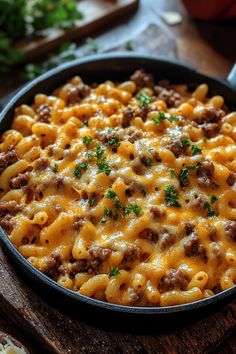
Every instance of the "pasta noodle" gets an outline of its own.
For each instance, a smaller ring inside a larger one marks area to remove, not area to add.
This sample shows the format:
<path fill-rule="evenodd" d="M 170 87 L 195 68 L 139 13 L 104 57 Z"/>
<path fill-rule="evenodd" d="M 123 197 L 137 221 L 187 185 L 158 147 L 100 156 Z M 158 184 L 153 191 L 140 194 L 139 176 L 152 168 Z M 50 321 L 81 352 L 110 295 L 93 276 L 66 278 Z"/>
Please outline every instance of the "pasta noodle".
<path fill-rule="evenodd" d="M 184 85 L 155 84 L 153 76 L 140 70 L 133 74 L 129 80 L 119 83 L 107 81 L 97 85 L 88 86 L 77 76 L 48 96 L 39 92 L 31 106 L 24 104 L 16 109 L 11 129 L 3 133 L 0 142 L 0 224 L 19 251 L 30 263 L 62 286 L 86 296 L 126 306 L 171 306 L 201 300 L 236 285 L 236 113 L 225 108 L 223 96 L 208 97 L 209 87 L 203 83 L 192 92 Z"/>

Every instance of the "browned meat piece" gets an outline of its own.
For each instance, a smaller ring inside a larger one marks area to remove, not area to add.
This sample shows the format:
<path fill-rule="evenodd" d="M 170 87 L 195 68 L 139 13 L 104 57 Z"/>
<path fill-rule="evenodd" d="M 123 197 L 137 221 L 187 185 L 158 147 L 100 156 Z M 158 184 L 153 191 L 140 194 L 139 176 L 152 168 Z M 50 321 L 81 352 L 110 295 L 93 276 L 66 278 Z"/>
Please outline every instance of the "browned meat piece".
<path fill-rule="evenodd" d="M 130 121 L 134 118 L 134 112 L 132 108 L 129 107 L 125 109 L 123 113 L 122 123 L 122 127 L 125 128 L 129 126 L 130 125 Z"/>
<path fill-rule="evenodd" d="M 17 160 L 17 155 L 15 150 L 11 147 L 10 147 L 7 152 L 1 152 L 0 155 L 0 173 L 7 167 L 12 164 L 16 162 Z"/>
<path fill-rule="evenodd" d="M 190 222 L 186 222 L 184 225 L 184 227 L 186 235 L 190 235 L 194 230 L 195 229 L 195 225 L 194 224 Z"/>
<path fill-rule="evenodd" d="M 196 193 L 193 194 L 195 195 L 190 195 L 189 199 L 186 200 L 187 206 L 195 210 L 200 210 L 204 208 L 204 206 L 205 200 L 203 196 L 199 194 L 199 195 Z"/>
<path fill-rule="evenodd" d="M 165 147 L 168 149 L 174 154 L 177 159 L 180 155 L 185 154 L 188 148 L 189 144 L 188 144 L 186 139 L 181 139 L 177 138 L 179 139 L 173 139 L 171 143 Z"/>
<path fill-rule="evenodd" d="M 216 241 L 217 239 L 217 230 L 215 226 L 214 225 L 212 226 L 211 227 L 209 231 L 209 239 L 212 241 Z"/>
<path fill-rule="evenodd" d="M 136 83 L 137 89 L 138 90 L 139 90 L 146 87 L 153 88 L 154 86 L 154 78 L 152 74 L 149 74 L 147 73 L 143 70 L 136 70 L 132 76 L 131 74 L 130 80 L 131 80 Z"/>
<path fill-rule="evenodd" d="M 78 103 L 81 99 L 85 98 L 90 94 L 91 90 L 89 86 L 85 84 L 81 83 L 80 83 L 69 92 L 67 99 L 69 104 L 73 104 Z"/>
<path fill-rule="evenodd" d="M 203 261 L 205 264 L 207 261 L 207 253 L 205 248 L 200 242 L 200 240 L 196 234 L 192 234 L 187 241 L 184 246 L 185 253 L 187 257 L 200 257 Z"/>
<path fill-rule="evenodd" d="M 146 168 L 140 159 L 141 158 L 136 158 L 133 160 L 132 167 L 133 171 L 138 175 L 142 175 L 145 174 L 146 170 Z"/>
<path fill-rule="evenodd" d="M 169 107 L 177 107 L 181 102 L 181 98 L 180 94 L 175 91 L 171 89 L 169 89 L 169 90 L 160 86 L 156 86 L 155 89 L 155 91 L 159 100 L 163 100 L 167 105 Z"/>
<path fill-rule="evenodd" d="M 60 274 L 64 274 L 64 267 L 62 266 L 63 260 L 63 258 L 57 251 L 53 251 L 49 258 L 48 259 L 45 266 L 40 270 L 46 275 L 56 281 Z"/>
<path fill-rule="evenodd" d="M 8 214 L 12 215 L 12 216 L 17 214 L 18 212 L 22 211 L 23 207 L 16 203 L 18 202 L 15 201 L 0 201 L 0 217 L 3 217 Z"/>
<path fill-rule="evenodd" d="M 73 222 L 73 229 L 79 232 L 80 231 L 82 227 L 85 222 L 85 221 L 84 217 L 80 216 L 75 216 Z"/>
<path fill-rule="evenodd" d="M 49 161 L 48 158 L 44 157 L 42 158 L 38 158 L 35 162 L 35 169 L 38 170 L 42 170 L 46 169 L 49 165 Z"/>
<path fill-rule="evenodd" d="M 236 173 L 232 173 L 234 172 L 230 173 L 227 179 L 227 183 L 229 186 L 233 186 L 235 184 L 236 180 Z"/>
<path fill-rule="evenodd" d="M 87 272 L 88 268 L 88 263 L 86 259 L 80 259 L 80 260 L 73 262 L 71 266 L 71 272 L 72 274 L 76 274 L 82 272 Z"/>
<path fill-rule="evenodd" d="M 88 273 L 97 272 L 100 266 L 104 260 L 108 259 L 111 253 L 111 249 L 98 246 L 94 245 L 95 246 L 90 246 L 88 252 L 89 257 L 87 261 L 88 261 Z"/>
<path fill-rule="evenodd" d="M 126 138 L 129 142 L 133 143 L 138 140 L 142 139 L 143 135 L 143 132 L 134 127 L 128 127 L 130 128 L 126 129 L 125 136 L 126 134 Z"/>
<path fill-rule="evenodd" d="M 128 245 L 125 251 L 124 257 L 122 263 L 126 263 L 125 264 L 134 262 L 135 261 L 141 257 L 141 251 L 138 246 L 134 245 Z"/>
<path fill-rule="evenodd" d="M 50 123 L 51 113 L 51 106 L 47 104 L 40 104 L 37 109 L 37 114 L 36 119 L 41 122 L 46 123 Z"/>
<path fill-rule="evenodd" d="M 236 241 L 236 221 L 230 221 L 226 223 L 225 228 L 225 235 L 227 238 L 231 238 L 235 243 Z"/>
<path fill-rule="evenodd" d="M 202 187 L 208 187 L 206 188 L 212 187 L 212 186 L 214 182 L 212 181 L 214 170 L 214 164 L 208 160 L 205 160 L 203 163 L 199 164 L 199 168 L 197 170 L 197 181 L 199 186 Z"/>
<path fill-rule="evenodd" d="M 183 271 L 185 270 L 170 268 L 166 273 L 158 285 L 158 288 L 161 293 L 175 289 L 181 290 L 185 290 L 188 284 L 189 280 L 187 274 Z"/>
<path fill-rule="evenodd" d="M 199 124 L 209 123 L 213 123 L 218 122 L 221 117 L 222 117 L 223 113 L 223 111 L 213 107 L 204 107 L 204 109 L 199 112 L 199 116 L 197 120 L 195 121 Z"/>
<path fill-rule="evenodd" d="M 125 182 L 128 184 L 128 187 L 125 192 L 126 196 L 132 196 L 135 192 L 139 192 L 143 194 L 145 194 L 145 188 L 143 184 L 142 186 L 142 184 L 132 180 L 132 181 Z"/>
<path fill-rule="evenodd" d="M 10 187 L 14 189 L 18 189 L 23 187 L 26 186 L 30 178 L 30 172 L 27 172 L 23 173 L 18 175 L 18 176 L 11 178 L 10 183 Z"/>
<path fill-rule="evenodd" d="M 13 226 L 13 222 L 12 217 L 14 216 L 10 214 L 6 214 L 5 216 L 0 218 L 0 226 L 8 233 L 10 233 L 12 230 Z"/>
<path fill-rule="evenodd" d="M 219 127 L 217 123 L 204 123 L 201 127 L 201 128 L 203 132 L 205 137 L 208 138 L 208 139 L 213 137 L 217 135 L 219 131 Z"/>
<path fill-rule="evenodd" d="M 138 236 L 143 239 L 146 239 L 152 242 L 156 242 L 158 240 L 158 236 L 159 236 L 157 232 L 156 231 L 149 228 L 146 228 L 144 229 L 140 232 Z"/>
<path fill-rule="evenodd" d="M 173 234 L 167 231 L 166 231 L 160 235 L 160 246 L 162 250 L 163 250 L 170 247 L 174 244 L 176 240 L 176 236 Z"/>
<path fill-rule="evenodd" d="M 26 196 L 26 203 L 28 203 L 32 202 L 32 201 L 34 198 L 34 190 L 27 185 L 23 188 L 23 191 Z"/>
<path fill-rule="evenodd" d="M 136 116 L 141 117 L 143 121 L 145 121 L 147 117 L 147 115 L 149 112 L 149 108 L 147 107 L 138 107 L 135 113 Z"/>
<path fill-rule="evenodd" d="M 151 213 L 153 218 L 155 219 L 159 219 L 165 216 L 166 214 L 166 212 L 165 211 L 160 209 L 160 208 L 156 206 L 152 206 L 150 207 L 150 211 Z"/>
<path fill-rule="evenodd" d="M 152 154 L 153 159 L 157 162 L 161 162 L 162 161 L 160 156 L 158 152 L 154 151 Z"/>

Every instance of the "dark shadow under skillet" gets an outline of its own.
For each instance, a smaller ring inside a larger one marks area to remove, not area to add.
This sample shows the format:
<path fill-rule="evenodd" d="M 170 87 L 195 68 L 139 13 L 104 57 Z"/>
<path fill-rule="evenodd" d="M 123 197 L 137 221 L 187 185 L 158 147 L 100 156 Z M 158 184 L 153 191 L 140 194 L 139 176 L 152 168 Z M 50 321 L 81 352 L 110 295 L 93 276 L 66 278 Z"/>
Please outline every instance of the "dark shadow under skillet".
<path fill-rule="evenodd" d="M 230 76 L 230 83 L 220 80 L 208 77 L 198 73 L 192 68 L 173 60 L 161 57 L 146 56 L 135 53 L 116 53 L 88 57 L 65 64 L 44 74 L 31 82 L 22 89 L 7 104 L 0 115 L 0 134 L 11 126 L 15 107 L 24 104 L 32 104 L 35 94 L 40 93 L 48 94 L 74 76 L 79 74 L 86 83 L 103 82 L 107 80 L 121 81 L 126 79 L 137 69 L 143 68 L 155 76 L 156 81 L 166 79 L 173 83 L 182 83 L 192 85 L 207 83 L 210 88 L 210 95 L 219 94 L 223 96 L 227 105 L 232 110 L 236 109 L 236 93 L 232 86 L 236 87 L 236 79 L 235 66 Z M 35 287 L 47 300 L 60 308 L 63 303 L 63 308 L 75 314 L 76 307 L 81 317 L 89 318 L 91 313 L 93 318 L 97 318 L 100 326 L 102 315 L 103 323 L 107 322 L 109 326 L 113 323 L 117 324 L 119 320 L 125 318 L 134 322 L 134 318 L 147 319 L 151 322 L 159 317 L 162 321 L 163 326 L 171 320 L 173 324 L 196 319 L 220 308 L 236 297 L 236 286 L 209 298 L 192 303 L 168 307 L 139 307 L 115 305 L 86 297 L 62 287 L 37 270 L 27 261 L 21 255 L 10 241 L 6 235 L 0 227 L 0 243 L 8 256 L 26 278 L 32 280 Z M 139 326 L 139 321 L 135 321 L 136 325 Z M 121 326 L 125 329 L 123 321 Z M 94 316 L 95 312 L 99 317 Z M 140 322 L 142 328 L 143 322 Z"/>

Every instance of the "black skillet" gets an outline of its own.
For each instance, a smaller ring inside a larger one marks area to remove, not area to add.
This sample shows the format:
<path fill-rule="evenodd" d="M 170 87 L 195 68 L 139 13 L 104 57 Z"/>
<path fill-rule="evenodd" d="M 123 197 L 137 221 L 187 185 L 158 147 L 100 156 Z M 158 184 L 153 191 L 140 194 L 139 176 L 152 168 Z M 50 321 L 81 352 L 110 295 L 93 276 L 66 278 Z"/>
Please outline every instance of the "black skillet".
<path fill-rule="evenodd" d="M 192 85 L 196 85 L 200 83 L 207 83 L 210 88 L 210 94 L 218 93 L 224 97 L 226 103 L 232 110 L 236 108 L 236 65 L 235 65 L 226 81 L 213 78 L 200 74 L 190 67 L 182 64 L 176 61 L 161 57 L 148 56 L 135 53 L 117 53 L 92 56 L 70 62 L 48 72 L 34 80 L 27 85 L 16 94 L 6 105 L 0 115 L 0 134 L 10 127 L 15 107 L 24 103 L 31 104 L 36 93 L 49 93 L 75 75 L 80 75 L 86 83 L 101 82 L 108 80 L 121 81 L 127 79 L 132 72 L 137 69 L 142 68 L 148 72 L 153 73 L 157 81 L 163 79 L 167 79 L 172 83 L 186 83 Z M 116 305 L 85 297 L 62 287 L 37 270 L 21 256 L 2 229 L 0 227 L 0 243 L 3 247 L 6 253 L 16 266 L 26 277 L 33 284 L 49 299 L 53 299 L 53 303 L 68 305 L 73 309 L 78 309 L 100 314 L 101 313 L 108 316 L 121 316 L 126 315 L 126 318 L 133 318 L 134 315 L 141 317 L 168 319 L 178 319 L 182 320 L 184 316 L 189 317 L 200 314 L 204 314 L 217 308 L 227 303 L 236 298 L 236 286 L 209 298 L 192 303 L 169 307 L 129 307 Z"/>

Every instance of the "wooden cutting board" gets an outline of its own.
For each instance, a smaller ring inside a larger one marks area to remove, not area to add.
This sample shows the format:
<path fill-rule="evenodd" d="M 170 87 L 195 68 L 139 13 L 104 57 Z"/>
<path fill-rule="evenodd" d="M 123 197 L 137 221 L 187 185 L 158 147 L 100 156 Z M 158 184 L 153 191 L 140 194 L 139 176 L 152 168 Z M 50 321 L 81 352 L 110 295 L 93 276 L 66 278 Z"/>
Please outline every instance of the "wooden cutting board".
<path fill-rule="evenodd" d="M 101 28 L 111 22 L 121 17 L 129 14 L 135 11 L 138 6 L 139 0 L 82 0 L 78 2 L 78 9 L 83 13 L 83 19 L 77 21 L 76 26 L 70 29 L 65 30 L 61 29 L 50 29 L 44 32 L 43 36 L 26 38 L 15 45 L 15 49 L 24 51 L 26 54 L 26 59 L 29 60 L 33 59 L 54 49 L 65 41 L 75 40 L 88 35 L 93 31 Z"/>

